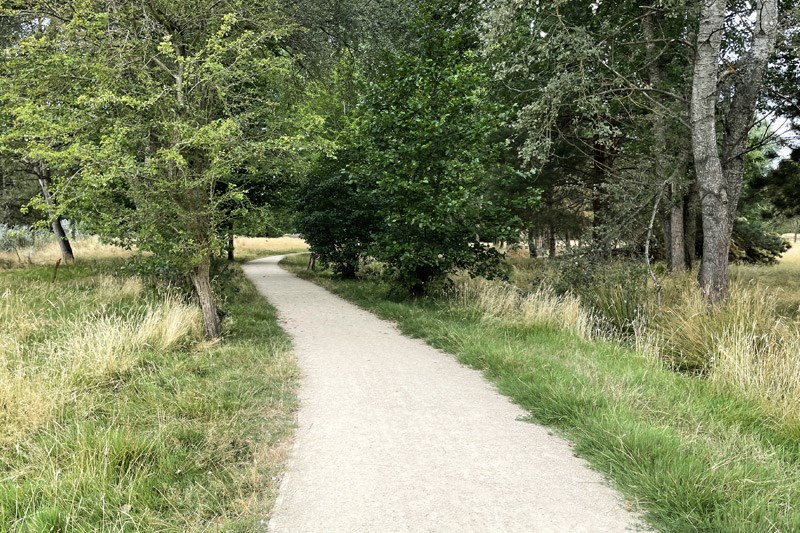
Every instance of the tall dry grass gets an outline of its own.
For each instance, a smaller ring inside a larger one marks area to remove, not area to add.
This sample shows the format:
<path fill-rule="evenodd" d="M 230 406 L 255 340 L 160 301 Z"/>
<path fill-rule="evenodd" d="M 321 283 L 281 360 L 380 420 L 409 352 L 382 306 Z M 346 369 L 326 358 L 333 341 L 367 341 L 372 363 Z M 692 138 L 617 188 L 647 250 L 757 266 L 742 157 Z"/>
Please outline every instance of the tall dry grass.
<path fill-rule="evenodd" d="M 621 265 L 593 265 L 601 271 L 573 291 L 580 296 L 560 296 L 556 293 L 571 289 L 563 271 L 549 264 L 540 265 L 529 261 L 515 269 L 515 284 L 531 289 L 529 293 L 503 283 L 461 279 L 456 283 L 455 297 L 463 308 L 471 307 L 492 318 L 503 317 L 520 323 L 533 323 L 575 332 L 582 336 L 623 341 L 660 360 L 675 370 L 704 376 L 719 387 L 759 402 L 777 416 L 800 424 L 800 244 L 793 248 L 774 266 L 733 266 L 730 298 L 723 306 L 709 307 L 701 296 L 694 273 L 663 277 L 662 302 L 657 302 L 655 291 L 631 280 Z M 606 302 L 627 302 L 631 304 L 619 312 L 620 320 L 614 320 L 616 308 Z M 535 318 L 526 322 L 526 313 Z M 559 286 L 555 293 L 549 286 Z"/>
<path fill-rule="evenodd" d="M 276 238 L 264 238 L 244 237 L 236 236 L 234 242 L 234 248 L 237 257 L 243 259 L 254 259 L 260 257 L 282 253 L 301 252 L 308 250 L 308 245 L 303 239 L 295 237 L 287 236 Z"/>
<path fill-rule="evenodd" d="M 201 339 L 201 323 L 199 310 L 171 296 L 156 301 L 140 298 L 143 284 L 136 278 L 129 278 L 122 282 L 108 276 L 97 276 L 89 289 L 85 283 L 64 283 L 56 285 L 44 282 L 28 282 L 0 287 L 0 403 L 0 442 L 11 442 L 53 420 L 59 408 L 78 395 L 82 388 L 101 386 L 120 379 L 140 362 L 144 354 L 151 350 L 168 350 L 182 343 Z"/>
<path fill-rule="evenodd" d="M 471 278 L 466 275 L 460 275 L 453 278 L 454 283 L 451 295 L 452 302 L 461 309 L 479 312 L 484 319 L 515 324 L 548 327 L 571 332 L 583 338 L 591 338 L 594 332 L 594 322 L 590 314 L 585 310 L 576 297 L 569 295 L 559 295 L 550 287 L 542 286 L 532 291 L 523 291 L 511 284 L 506 282 L 481 278 Z"/>
<path fill-rule="evenodd" d="M 733 281 L 728 302 L 718 307 L 709 307 L 703 299 L 692 276 L 668 279 L 664 303 L 660 306 L 649 305 L 643 324 L 637 331 L 637 344 L 677 369 L 703 374 L 719 387 L 733 391 L 763 404 L 779 417 L 800 423 L 800 322 L 779 312 L 781 293 L 769 286 L 755 282 Z"/>
<path fill-rule="evenodd" d="M 0 252 L 0 265 L 14 266 L 25 265 L 42 265 L 55 264 L 62 256 L 58 244 L 54 238 L 35 246 L 22 248 L 15 251 Z M 123 258 L 132 256 L 135 252 L 116 246 L 101 243 L 97 237 L 89 237 L 72 240 L 71 244 L 76 260 Z"/>

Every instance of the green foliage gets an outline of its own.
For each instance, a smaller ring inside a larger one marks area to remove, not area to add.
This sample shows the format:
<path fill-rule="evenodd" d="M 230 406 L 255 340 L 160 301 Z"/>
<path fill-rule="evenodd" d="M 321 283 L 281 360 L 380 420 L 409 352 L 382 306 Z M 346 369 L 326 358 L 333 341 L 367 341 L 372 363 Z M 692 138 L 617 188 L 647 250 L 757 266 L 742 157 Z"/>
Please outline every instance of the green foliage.
<path fill-rule="evenodd" d="M 730 253 L 730 257 L 733 261 L 749 263 L 773 264 L 777 262 L 785 251 L 789 249 L 789 244 L 781 236 L 771 232 L 758 221 L 752 221 L 741 217 L 736 219 L 733 230 Z"/>
<path fill-rule="evenodd" d="M 297 203 L 298 214 L 295 221 L 297 228 L 318 258 L 323 266 L 329 266 L 338 274 L 344 277 L 354 277 L 361 260 L 365 257 L 373 245 L 375 236 L 381 230 L 379 214 L 380 200 L 375 191 L 360 190 L 349 169 L 358 159 L 357 154 L 340 151 L 335 159 L 322 159 L 313 170 L 310 177 L 298 192 Z"/>
<path fill-rule="evenodd" d="M 790 157 L 779 162 L 777 168 L 753 174 L 748 181 L 748 185 L 753 191 L 756 198 L 768 204 L 769 210 L 768 215 L 790 218 L 800 216 L 800 148 L 793 150 Z"/>
<path fill-rule="evenodd" d="M 764 264 L 774 264 L 788 248 L 788 244 L 775 231 L 776 222 L 789 219 L 800 214 L 797 207 L 800 197 L 800 168 L 793 159 L 800 159 L 800 150 L 795 151 L 792 158 L 780 161 L 777 168 L 772 167 L 771 162 L 776 156 L 775 142 L 760 146 L 771 134 L 766 128 L 760 128 L 750 134 L 750 142 L 756 146 L 747 154 L 742 198 L 738 210 L 740 215 L 734 222 L 730 254 L 730 259 L 739 263 Z"/>
<path fill-rule="evenodd" d="M 221 247 L 220 238 L 249 204 L 244 185 L 253 185 L 256 174 L 276 175 L 286 170 L 285 160 L 308 141 L 315 117 L 289 113 L 296 95 L 294 60 L 280 45 L 295 30 L 273 0 L 198 0 L 189 5 L 157 0 L 140 5 L 103 1 L 53 7 L 32 2 L 31 11 L 20 10 L 18 17 L 33 17 L 29 33 L 19 40 L 6 64 L 4 115 L 14 122 L 14 129 L 0 138 L 0 145 L 21 158 L 36 161 L 53 173 L 54 195 L 61 210 L 79 212 L 89 228 L 102 236 L 151 252 L 191 279 L 204 309 L 208 336 L 220 333 L 213 296 L 209 293 L 208 264 Z M 296 126 L 303 125 L 303 135 L 294 135 Z"/>
<path fill-rule="evenodd" d="M 502 206 L 494 205 L 484 192 L 487 180 L 498 160 L 500 146 L 489 142 L 489 135 L 499 127 L 499 115 L 486 90 L 487 73 L 477 54 L 478 39 L 474 29 L 478 3 L 421 3 L 419 15 L 406 38 L 407 47 L 385 51 L 381 59 L 381 69 L 369 84 L 355 124 L 364 161 L 353 169 L 365 189 L 378 191 L 382 201 L 379 212 L 383 228 L 375 236 L 372 255 L 388 264 L 400 285 L 417 294 L 424 292 L 431 281 L 457 269 L 466 269 L 479 274 L 491 274 L 498 265 L 499 255 L 481 241 L 514 240 L 511 223 Z"/>

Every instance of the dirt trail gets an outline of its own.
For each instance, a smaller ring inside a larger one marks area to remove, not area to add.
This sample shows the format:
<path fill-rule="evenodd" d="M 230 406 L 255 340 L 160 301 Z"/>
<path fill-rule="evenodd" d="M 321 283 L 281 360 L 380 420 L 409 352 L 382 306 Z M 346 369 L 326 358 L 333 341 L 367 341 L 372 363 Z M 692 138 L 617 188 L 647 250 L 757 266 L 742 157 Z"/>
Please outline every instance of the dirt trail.
<path fill-rule="evenodd" d="M 605 485 L 602 477 L 576 458 L 566 442 L 550 435 L 545 428 L 517 420 L 526 414 L 499 394 L 477 372 L 460 365 L 451 357 L 415 340 L 404 337 L 393 326 L 314 285 L 292 275 L 277 266 L 277 256 L 245 264 L 245 273 L 278 310 L 283 327 L 290 333 L 303 374 L 296 442 L 269 528 L 279 532 L 493 532 L 636 531 L 637 518 L 623 509 L 619 495 Z"/>

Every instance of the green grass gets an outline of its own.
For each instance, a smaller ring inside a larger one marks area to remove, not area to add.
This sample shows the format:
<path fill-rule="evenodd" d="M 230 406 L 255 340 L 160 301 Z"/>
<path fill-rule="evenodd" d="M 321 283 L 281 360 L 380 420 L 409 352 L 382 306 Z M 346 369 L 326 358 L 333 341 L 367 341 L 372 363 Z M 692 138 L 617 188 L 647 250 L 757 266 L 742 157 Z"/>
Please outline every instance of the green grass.
<path fill-rule="evenodd" d="M 252 531 L 258 529 L 271 508 L 294 423 L 296 370 L 286 335 L 278 328 L 274 311 L 234 267 L 233 293 L 227 299 L 224 340 L 214 345 L 201 340 L 197 310 L 148 290 L 135 278 L 113 275 L 120 262 L 85 260 L 74 266 L 62 266 L 56 283 L 51 283 L 52 267 L 31 267 L 0 272 L 0 531 Z"/>
<path fill-rule="evenodd" d="M 327 274 L 304 271 L 304 257 L 285 260 L 287 267 L 389 320 L 396 321 L 403 332 L 455 355 L 459 361 L 481 370 L 505 394 L 531 413 L 531 420 L 550 426 L 575 443 L 575 451 L 610 479 L 655 528 L 661 531 L 767 532 L 800 530 L 800 427 L 784 423 L 738 393 L 726 392 L 707 380 L 672 372 L 651 358 L 609 342 L 583 340 L 573 334 L 541 327 L 504 324 L 439 300 L 392 300 L 388 286 L 374 281 L 339 281 Z"/>

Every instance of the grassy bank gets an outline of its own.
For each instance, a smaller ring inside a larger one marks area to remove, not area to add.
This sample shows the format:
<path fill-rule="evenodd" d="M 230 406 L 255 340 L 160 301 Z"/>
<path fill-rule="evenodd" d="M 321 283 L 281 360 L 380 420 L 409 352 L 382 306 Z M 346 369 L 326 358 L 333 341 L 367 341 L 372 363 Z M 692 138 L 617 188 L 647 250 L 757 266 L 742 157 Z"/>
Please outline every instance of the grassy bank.
<path fill-rule="evenodd" d="M 224 341 L 212 344 L 202 341 L 199 311 L 170 294 L 148 290 L 137 277 L 115 275 L 120 260 L 90 260 L 83 257 L 77 265 L 62 266 L 56 282 L 51 284 L 52 267 L 31 267 L 0 272 L 0 531 L 87 531 L 134 530 L 155 531 L 254 531 L 271 507 L 293 426 L 295 367 L 289 352 L 289 342 L 276 324 L 274 312 L 236 269 L 233 279 L 233 292 L 227 299 Z"/>
<path fill-rule="evenodd" d="M 554 294 L 542 294 L 540 299 L 516 313 L 487 313 L 468 294 L 446 300 L 392 300 L 387 286 L 375 281 L 338 281 L 323 273 L 307 273 L 303 257 L 288 259 L 289 267 L 387 319 L 396 321 L 402 330 L 454 355 L 462 362 L 484 371 L 500 390 L 531 413 L 531 419 L 555 428 L 575 443 L 575 451 L 608 476 L 633 504 L 642 508 L 648 522 L 661 531 L 709 531 L 730 532 L 795 531 L 800 529 L 800 469 L 800 428 L 743 395 L 707 379 L 669 371 L 658 359 L 607 341 L 590 340 L 583 329 L 571 326 L 581 321 L 569 299 L 549 300 Z"/>

